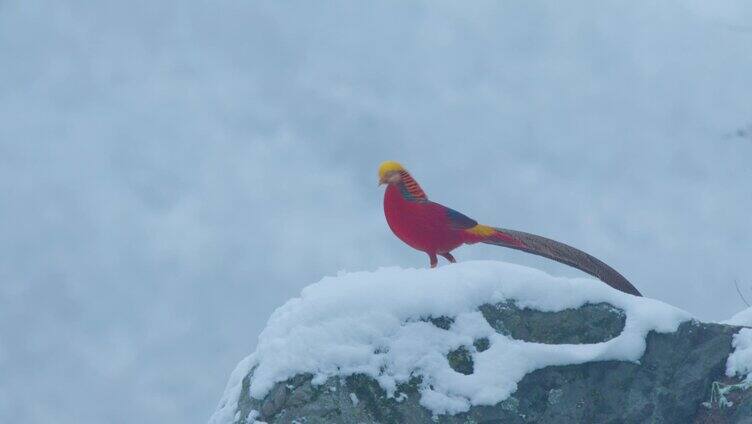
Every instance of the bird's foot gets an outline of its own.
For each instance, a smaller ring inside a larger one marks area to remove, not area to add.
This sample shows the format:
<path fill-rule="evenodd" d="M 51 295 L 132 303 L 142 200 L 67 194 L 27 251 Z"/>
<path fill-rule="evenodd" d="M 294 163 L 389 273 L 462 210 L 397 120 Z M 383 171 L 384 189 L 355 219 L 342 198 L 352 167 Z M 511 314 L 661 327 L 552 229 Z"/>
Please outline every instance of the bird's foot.
<path fill-rule="evenodd" d="M 432 253 L 429 253 L 430 267 L 432 268 L 436 268 L 438 261 L 436 254 Z"/>
<path fill-rule="evenodd" d="M 445 258 L 451 263 L 456 263 L 456 259 L 454 258 L 452 254 L 447 252 L 448 253 L 440 253 L 441 256 Z"/>

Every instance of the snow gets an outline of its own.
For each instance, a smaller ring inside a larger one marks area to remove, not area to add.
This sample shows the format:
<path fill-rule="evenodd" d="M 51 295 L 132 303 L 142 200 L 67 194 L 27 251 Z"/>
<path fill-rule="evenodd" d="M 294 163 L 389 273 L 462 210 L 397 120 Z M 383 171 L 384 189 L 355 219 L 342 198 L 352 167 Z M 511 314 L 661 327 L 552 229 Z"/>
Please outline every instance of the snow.
<path fill-rule="evenodd" d="M 745 379 L 740 384 L 749 387 L 752 383 L 752 329 L 747 328 L 743 328 L 736 334 L 735 333 L 730 345 L 735 349 L 731 353 L 726 361 L 726 375 L 730 377 L 737 376 Z M 720 324 L 743 326 L 744 327 L 752 327 L 752 308 L 746 308 L 725 321 Z"/>
<path fill-rule="evenodd" d="M 623 294 L 594 279 L 555 277 L 531 268 L 494 261 L 474 261 L 427 269 L 382 268 L 372 272 L 340 273 L 305 288 L 299 297 L 290 300 L 274 312 L 259 337 L 256 351 L 241 362 L 233 373 L 219 407 L 209 423 L 228 424 L 237 408 L 241 380 L 253 369 L 249 395 L 262 399 L 275 384 L 301 373 L 312 373 L 314 384 L 321 384 L 330 378 L 360 373 L 373 377 L 390 396 L 394 396 L 397 384 L 408 381 L 412 375 L 422 376 L 420 403 L 435 414 L 453 414 L 466 411 L 473 405 L 493 405 L 509 397 L 526 374 L 543 367 L 609 360 L 638 361 L 644 352 L 647 332 L 674 332 L 680 323 L 691 318 L 688 313 L 659 301 Z M 591 303 L 608 302 L 626 313 L 625 328 L 619 336 L 602 343 L 571 345 L 566 344 L 550 345 L 516 340 L 495 332 L 477 309 L 481 304 L 501 302 L 514 299 L 518 306 L 547 311 L 558 311 Z M 461 346 L 471 346 L 474 339 L 489 338 L 490 348 L 482 352 L 473 351 L 475 373 L 468 375 L 455 372 L 449 365 L 445 354 Z M 447 331 L 421 319 L 449 315 L 455 320 Z"/>
<path fill-rule="evenodd" d="M 728 357 L 726 367 L 726 375 L 730 377 L 736 376 L 745 377 L 745 383 L 752 383 L 752 351 L 752 329 L 746 328 L 742 328 L 738 333 L 733 336 L 732 343 L 734 350 Z"/>
<path fill-rule="evenodd" d="M 720 322 L 723 324 L 741 326 L 752 326 L 752 306 L 739 312 L 726 321 Z"/>
<path fill-rule="evenodd" d="M 744 328 L 733 336 L 732 342 L 733 352 L 729 355 L 726 365 L 726 375 L 730 377 L 737 376 L 745 378 L 742 384 L 747 385 L 752 384 L 752 329 Z M 752 327 L 752 306 L 739 312 L 726 321 L 721 322 L 722 324 L 740 326 L 748 326 Z"/>
<path fill-rule="evenodd" d="M 231 423 L 236 421 L 235 415 L 237 410 L 237 404 L 242 388 L 242 380 L 251 368 L 252 355 L 243 359 L 232 373 L 229 380 L 223 396 L 217 410 L 209 420 L 209 424 Z M 247 421 L 251 422 L 255 421 L 255 418 L 259 415 L 257 411 L 250 411 Z"/>

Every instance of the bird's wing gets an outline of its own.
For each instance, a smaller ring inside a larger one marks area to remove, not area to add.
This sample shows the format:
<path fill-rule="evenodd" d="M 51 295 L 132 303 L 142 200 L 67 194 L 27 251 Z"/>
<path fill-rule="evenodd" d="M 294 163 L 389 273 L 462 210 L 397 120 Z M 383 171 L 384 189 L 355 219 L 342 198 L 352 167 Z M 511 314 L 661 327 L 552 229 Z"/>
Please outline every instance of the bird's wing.
<path fill-rule="evenodd" d="M 435 204 L 443 209 L 446 217 L 449 221 L 450 225 L 453 229 L 457 229 L 462 230 L 470 229 L 478 225 L 477 221 L 476 221 L 457 211 L 442 205 Z"/>
<path fill-rule="evenodd" d="M 599 279 L 613 288 L 632 295 L 641 296 L 640 292 L 623 276 L 605 263 L 594 257 L 573 247 L 547 238 L 524 232 L 499 228 L 494 228 L 495 232 L 481 240 L 481 242 L 511 248 L 551 259 L 583 271 Z"/>

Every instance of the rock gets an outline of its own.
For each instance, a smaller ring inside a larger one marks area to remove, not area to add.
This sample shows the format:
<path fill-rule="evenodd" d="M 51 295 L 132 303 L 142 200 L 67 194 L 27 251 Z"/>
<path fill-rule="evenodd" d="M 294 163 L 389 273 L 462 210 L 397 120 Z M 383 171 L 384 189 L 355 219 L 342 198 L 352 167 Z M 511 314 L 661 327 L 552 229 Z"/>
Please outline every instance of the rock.
<path fill-rule="evenodd" d="M 447 358 L 451 368 L 457 372 L 467 375 L 473 374 L 474 370 L 474 363 L 470 351 L 462 345 L 461 347 L 448 353 Z"/>
<path fill-rule="evenodd" d="M 496 331 L 516 339 L 532 342 L 555 344 L 577 344 L 602 342 L 618 336 L 624 328 L 625 316 L 622 311 L 604 303 L 592 305 L 585 305 L 578 309 L 569 309 L 558 312 L 545 312 L 529 309 L 520 309 L 510 302 L 493 305 L 487 304 L 479 308 L 485 318 Z"/>
<path fill-rule="evenodd" d="M 724 377 L 726 359 L 731 351 L 731 339 L 740 327 L 689 321 L 680 325 L 676 332 L 661 334 L 651 332 L 647 338 L 647 347 L 639 363 L 612 361 L 548 367 L 529 373 L 521 380 L 512 396 L 493 406 L 475 406 L 465 413 L 433 417 L 430 411 L 420 405 L 419 378 L 401 385 L 390 398 L 374 379 L 361 375 L 330 379 L 321 385 L 312 385 L 312 375 L 301 375 L 277 384 L 263 400 L 252 399 L 248 393 L 252 372 L 243 380 L 236 423 L 242 424 L 253 410 L 259 415 L 256 419 L 269 423 L 448 423 L 542 423 L 561 422 L 613 423 L 752 423 L 752 391 L 738 381 Z M 597 304 L 556 312 L 543 312 L 519 308 L 512 303 L 485 304 L 479 308 L 485 318 L 496 331 L 520 340 L 552 344 L 598 343 L 618 336 L 625 324 L 625 313 L 607 304 Z M 446 355 L 450 365 L 457 373 L 470 374 L 474 373 L 473 354 L 488 349 L 489 339 L 477 339 L 471 345 L 458 348 Z M 453 323 L 452 317 L 430 317 L 425 320 L 444 329 Z"/>
<path fill-rule="evenodd" d="M 478 352 L 482 352 L 486 350 L 490 347 L 490 343 L 488 339 L 488 338 L 483 337 L 485 338 L 481 338 L 474 340 L 473 345 L 476 349 Z"/>

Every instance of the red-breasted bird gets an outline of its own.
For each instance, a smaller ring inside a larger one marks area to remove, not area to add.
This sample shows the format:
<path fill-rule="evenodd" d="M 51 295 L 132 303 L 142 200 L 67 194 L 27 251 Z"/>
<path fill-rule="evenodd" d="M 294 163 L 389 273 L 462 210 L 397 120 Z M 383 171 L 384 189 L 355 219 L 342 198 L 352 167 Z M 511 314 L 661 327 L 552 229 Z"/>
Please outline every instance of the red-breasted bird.
<path fill-rule="evenodd" d="M 450 252 L 463 244 L 486 243 L 516 249 L 551 259 L 578 269 L 596 277 L 610 286 L 626 293 L 641 296 L 640 292 L 624 277 L 606 264 L 592 256 L 568 245 L 533 234 L 483 225 L 461 213 L 437 203 L 430 201 L 418 183 L 402 165 L 393 161 L 386 161 L 381 164 L 378 171 L 379 185 L 387 184 L 384 199 L 384 211 L 388 225 L 397 237 L 410 246 L 429 255 L 431 268 L 436 267 L 438 262 L 437 255 L 442 256 L 452 263 L 457 262 Z"/>

